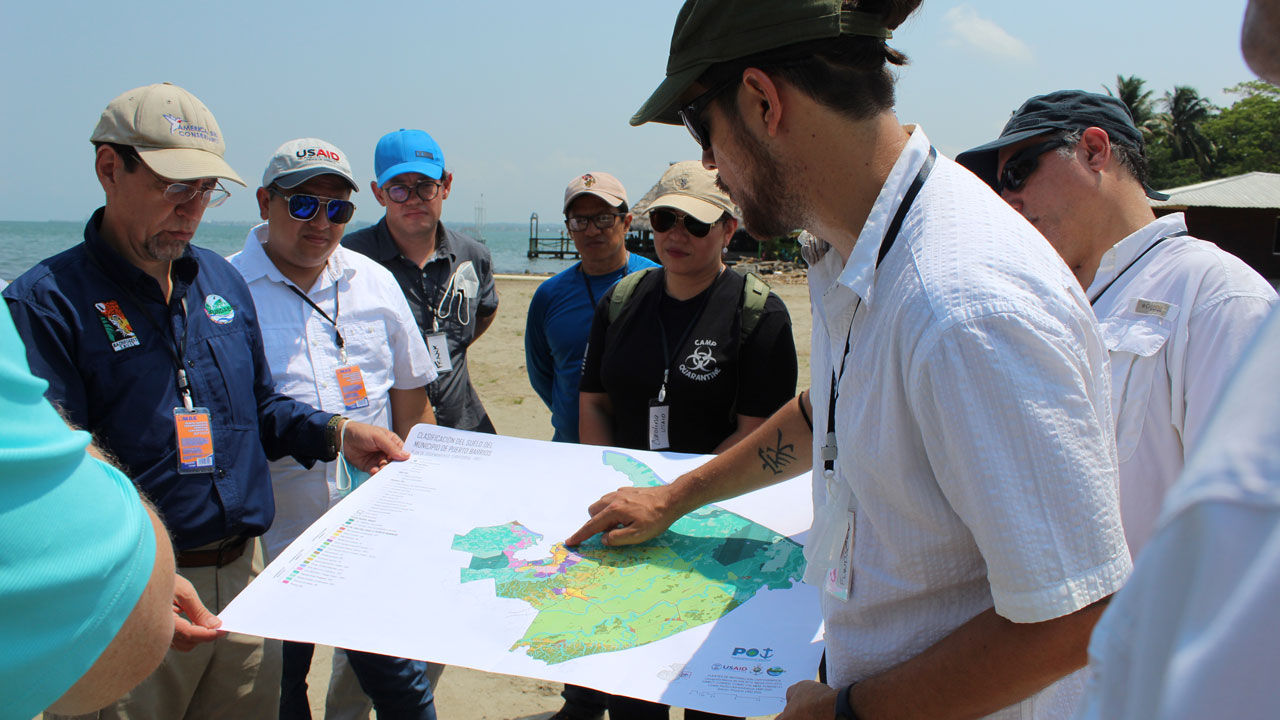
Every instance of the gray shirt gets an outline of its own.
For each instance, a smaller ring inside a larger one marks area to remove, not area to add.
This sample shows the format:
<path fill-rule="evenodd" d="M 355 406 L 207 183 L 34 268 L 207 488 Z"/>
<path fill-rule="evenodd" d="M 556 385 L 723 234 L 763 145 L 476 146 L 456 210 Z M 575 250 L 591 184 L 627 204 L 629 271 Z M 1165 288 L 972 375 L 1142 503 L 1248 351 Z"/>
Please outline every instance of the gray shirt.
<path fill-rule="evenodd" d="M 401 253 L 390 234 L 385 217 L 373 226 L 347 234 L 341 244 L 373 259 L 391 271 L 405 295 L 424 338 L 440 331 L 447 339 L 452 370 L 440 372 L 438 379 L 427 386 L 429 398 L 439 425 L 466 430 L 493 430 L 487 414 L 470 380 L 467 362 L 467 348 L 475 339 L 478 318 L 491 316 L 498 308 L 498 299 L 493 278 L 490 252 L 484 245 L 464 235 L 446 229 L 442 223 L 438 225 L 436 252 L 421 269 Z"/>

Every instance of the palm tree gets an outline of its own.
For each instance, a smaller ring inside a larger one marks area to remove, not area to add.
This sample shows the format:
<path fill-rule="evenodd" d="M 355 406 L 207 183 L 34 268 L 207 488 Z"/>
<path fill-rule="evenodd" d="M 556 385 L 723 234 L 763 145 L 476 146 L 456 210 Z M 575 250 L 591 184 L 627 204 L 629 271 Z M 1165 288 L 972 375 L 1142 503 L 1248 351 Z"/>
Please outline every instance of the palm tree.
<path fill-rule="evenodd" d="M 1150 141 L 1156 130 L 1156 114 L 1154 104 L 1152 99 L 1153 91 L 1144 90 L 1145 80 L 1135 75 L 1127 77 L 1117 74 L 1114 92 L 1104 85 L 1108 94 L 1121 100 L 1128 108 L 1136 126 L 1143 134 L 1144 140 Z"/>
<path fill-rule="evenodd" d="M 1157 118 L 1160 136 L 1172 151 L 1172 158 L 1176 160 L 1192 158 L 1207 178 L 1218 149 L 1200 129 L 1200 124 L 1212 117 L 1218 109 L 1191 86 L 1175 86 L 1174 90 L 1166 93 L 1159 103 L 1163 111 Z"/>

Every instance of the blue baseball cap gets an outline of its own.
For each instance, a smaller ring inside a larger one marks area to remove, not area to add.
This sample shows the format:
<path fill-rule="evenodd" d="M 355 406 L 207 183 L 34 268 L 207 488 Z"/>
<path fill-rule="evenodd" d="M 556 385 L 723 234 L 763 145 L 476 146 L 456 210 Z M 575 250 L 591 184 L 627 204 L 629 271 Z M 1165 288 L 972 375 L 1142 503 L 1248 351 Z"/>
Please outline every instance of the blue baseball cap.
<path fill-rule="evenodd" d="M 381 187 L 393 178 L 404 173 L 420 173 L 434 180 L 441 180 L 445 169 L 443 153 L 438 143 L 425 131 L 406 129 L 401 129 L 383 136 L 378 142 L 375 151 L 375 171 L 377 184 Z"/>

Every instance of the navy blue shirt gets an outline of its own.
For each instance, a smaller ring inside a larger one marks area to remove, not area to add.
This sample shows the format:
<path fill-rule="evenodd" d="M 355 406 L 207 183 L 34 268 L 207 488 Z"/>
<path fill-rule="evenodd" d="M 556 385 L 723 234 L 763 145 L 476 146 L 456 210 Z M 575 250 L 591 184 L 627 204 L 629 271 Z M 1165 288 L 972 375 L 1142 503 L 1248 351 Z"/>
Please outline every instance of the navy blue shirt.
<path fill-rule="evenodd" d="M 276 393 L 265 356 L 252 297 L 240 274 L 218 254 L 192 246 L 172 265 L 172 297 L 166 305 L 159 283 L 114 250 L 98 233 L 104 210 L 98 209 L 85 228 L 85 242 L 39 263 L 2 292 L 25 344 L 32 372 L 48 381 L 47 399 L 63 410 L 70 422 L 91 432 L 100 445 L 115 456 L 140 489 L 157 505 L 180 551 L 228 538 L 261 535 L 269 527 L 275 513 L 267 461 L 289 454 L 305 464 L 327 457 L 323 428 L 332 415 Z M 186 335 L 183 359 L 195 406 L 210 410 L 215 465 L 208 473 L 178 474 L 174 409 L 183 406 L 173 353 Z"/>

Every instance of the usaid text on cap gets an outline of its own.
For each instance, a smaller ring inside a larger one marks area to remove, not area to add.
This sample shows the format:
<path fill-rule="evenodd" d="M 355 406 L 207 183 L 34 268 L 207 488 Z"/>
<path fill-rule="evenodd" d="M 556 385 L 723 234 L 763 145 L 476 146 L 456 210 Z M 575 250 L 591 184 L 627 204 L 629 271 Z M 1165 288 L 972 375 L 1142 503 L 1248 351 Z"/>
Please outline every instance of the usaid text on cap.
<path fill-rule="evenodd" d="M 330 160 L 334 162 L 341 162 L 339 154 L 322 148 L 307 148 L 298 150 L 295 154 L 298 158 L 303 159 L 314 157 L 322 157 Z"/>

